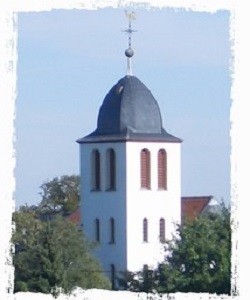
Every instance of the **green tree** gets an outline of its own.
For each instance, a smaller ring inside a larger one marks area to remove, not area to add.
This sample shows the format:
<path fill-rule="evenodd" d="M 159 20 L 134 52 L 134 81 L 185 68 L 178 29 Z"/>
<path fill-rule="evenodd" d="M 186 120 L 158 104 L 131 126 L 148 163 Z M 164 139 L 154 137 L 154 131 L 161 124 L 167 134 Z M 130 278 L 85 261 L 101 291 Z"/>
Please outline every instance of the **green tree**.
<path fill-rule="evenodd" d="M 83 234 L 76 225 L 71 222 L 66 220 L 59 216 L 47 222 L 41 221 L 38 211 L 27 208 L 15 213 L 14 218 L 16 226 L 16 230 L 13 236 L 16 252 L 14 256 L 15 277 L 14 286 L 15 292 L 24 291 L 36 292 L 57 294 L 57 289 L 61 288 L 64 293 L 69 293 L 76 287 L 80 287 L 85 289 L 94 288 L 110 289 L 110 282 L 103 274 L 100 265 L 90 254 L 93 246 L 86 241 Z"/>
<path fill-rule="evenodd" d="M 224 207 L 221 214 L 209 214 L 198 217 L 194 222 L 187 222 L 182 225 L 177 226 L 177 234 L 170 240 L 166 242 L 166 260 L 155 270 L 151 270 L 145 269 L 141 272 L 129 276 L 128 289 L 136 291 L 142 291 L 149 292 L 156 291 L 160 293 L 187 292 L 202 292 L 222 294 L 230 294 L 230 273 L 231 267 L 230 263 L 231 253 L 231 242 L 230 215 L 228 210 Z"/>
<path fill-rule="evenodd" d="M 76 210 L 79 204 L 80 200 L 80 177 L 77 175 L 64 175 L 60 177 L 61 178 L 56 177 L 43 183 L 40 187 L 41 191 L 42 200 L 40 206 L 40 210 L 43 210 L 44 213 L 56 213 L 61 212 L 65 215 L 69 214 Z"/>

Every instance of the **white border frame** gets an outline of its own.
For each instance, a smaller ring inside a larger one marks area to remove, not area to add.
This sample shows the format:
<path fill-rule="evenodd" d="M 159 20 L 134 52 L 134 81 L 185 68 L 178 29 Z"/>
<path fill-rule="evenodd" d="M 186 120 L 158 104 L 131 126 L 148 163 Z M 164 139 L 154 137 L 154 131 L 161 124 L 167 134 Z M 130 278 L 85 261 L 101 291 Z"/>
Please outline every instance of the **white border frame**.
<path fill-rule="evenodd" d="M 145 1 L 91 0 L 20 0 L 15 3 L 10 1 L 1 5 L 0 10 L 0 125 L 0 201 L 1 205 L 0 214 L 1 228 L 0 251 L 0 299 L 9 299 L 13 297 L 18 300 L 25 299 L 31 299 L 32 293 L 23 293 L 13 294 L 14 271 L 11 262 L 11 246 L 10 241 L 13 228 L 11 220 L 15 205 L 14 199 L 15 181 L 14 173 L 15 165 L 15 102 L 17 87 L 17 12 L 29 12 L 50 11 L 54 9 L 85 9 L 90 10 L 108 7 L 119 8 L 127 5 L 149 9 L 156 8 L 171 8 L 214 13 L 219 10 L 226 10 L 231 12 L 230 32 L 232 51 L 231 72 L 232 81 L 231 94 L 232 103 L 231 111 L 231 184 L 232 226 L 232 296 L 219 296 L 208 294 L 186 294 L 180 293 L 169 295 L 164 295 L 162 299 L 229 299 L 233 298 L 248 299 L 250 288 L 247 275 L 249 271 L 248 265 L 250 249 L 247 235 L 243 233 L 243 229 L 248 229 L 248 203 L 249 185 L 247 177 L 248 173 L 248 161 L 250 144 L 247 140 L 249 118 L 248 109 L 250 100 L 249 83 L 245 80 L 249 69 L 250 43 L 244 34 L 244 29 L 249 28 L 249 11 L 247 1 L 239 0 L 152 0 Z M 115 299 L 160 299 L 160 297 L 141 293 L 117 292 L 93 290 L 79 292 L 77 299 L 96 299 L 100 298 Z M 50 295 L 33 294 L 33 299 L 38 299 L 38 295 L 42 296 L 42 299 L 51 299 Z M 70 299 L 62 294 L 58 299 Z M 9 288 L 10 293 L 6 292 Z"/>

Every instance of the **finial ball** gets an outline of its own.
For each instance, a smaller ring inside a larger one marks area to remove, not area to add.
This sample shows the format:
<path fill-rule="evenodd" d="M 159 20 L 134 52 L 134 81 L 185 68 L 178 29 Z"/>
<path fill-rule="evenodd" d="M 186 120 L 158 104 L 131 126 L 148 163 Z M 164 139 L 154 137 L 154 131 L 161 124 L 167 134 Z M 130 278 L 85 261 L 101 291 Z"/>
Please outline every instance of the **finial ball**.
<path fill-rule="evenodd" d="M 125 51 L 125 55 L 129 58 L 133 56 L 134 55 L 134 51 L 130 48 L 129 48 Z"/>

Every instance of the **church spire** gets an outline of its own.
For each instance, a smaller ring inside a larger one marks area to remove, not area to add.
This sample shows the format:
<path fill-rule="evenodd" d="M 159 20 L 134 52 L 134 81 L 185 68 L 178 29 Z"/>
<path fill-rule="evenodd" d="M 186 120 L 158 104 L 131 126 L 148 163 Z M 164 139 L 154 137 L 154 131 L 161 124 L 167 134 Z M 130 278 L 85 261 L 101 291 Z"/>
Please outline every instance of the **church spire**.
<path fill-rule="evenodd" d="M 126 10 L 125 9 L 125 13 L 129 23 L 128 26 L 129 27 L 125 30 L 124 30 L 127 34 L 128 32 L 128 47 L 125 52 L 125 54 L 127 58 L 127 75 L 132 76 L 132 68 L 131 59 L 134 54 L 134 52 L 132 48 L 131 47 L 131 37 L 132 33 L 136 31 L 137 30 L 133 30 L 131 24 L 132 20 L 134 20 L 136 19 L 135 12 L 129 12 Z"/>

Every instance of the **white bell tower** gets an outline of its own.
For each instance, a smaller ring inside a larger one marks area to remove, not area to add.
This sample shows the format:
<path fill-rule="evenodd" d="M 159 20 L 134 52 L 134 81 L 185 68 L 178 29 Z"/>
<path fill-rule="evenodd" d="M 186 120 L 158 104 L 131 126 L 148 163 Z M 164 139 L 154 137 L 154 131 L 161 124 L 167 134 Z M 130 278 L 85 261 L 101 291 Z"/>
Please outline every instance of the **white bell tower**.
<path fill-rule="evenodd" d="M 95 252 L 101 263 L 106 274 L 110 277 L 113 287 L 117 287 L 116 277 L 121 275 L 125 271 L 140 271 L 145 264 L 153 268 L 164 259 L 163 241 L 170 236 L 174 229 L 174 223 L 181 223 L 181 181 L 180 150 L 182 140 L 166 132 L 162 125 L 161 113 L 157 103 L 150 91 L 138 78 L 132 75 L 131 66 L 131 59 L 133 52 L 131 45 L 131 23 L 129 23 L 129 48 L 125 51 L 128 61 L 128 70 L 127 75 L 118 81 L 107 94 L 100 108 L 98 118 L 96 130 L 77 141 L 80 145 L 81 201 L 81 212 L 83 228 L 87 239 L 97 242 L 98 246 Z"/>

